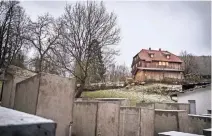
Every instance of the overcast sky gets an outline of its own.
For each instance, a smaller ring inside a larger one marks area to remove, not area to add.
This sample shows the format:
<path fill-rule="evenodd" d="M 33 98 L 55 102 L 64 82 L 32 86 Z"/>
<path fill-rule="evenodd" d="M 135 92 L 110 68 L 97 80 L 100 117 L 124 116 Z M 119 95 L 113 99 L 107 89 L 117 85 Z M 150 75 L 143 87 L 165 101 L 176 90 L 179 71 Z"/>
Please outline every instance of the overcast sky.
<path fill-rule="evenodd" d="M 118 18 L 118 24 L 121 29 L 121 37 L 122 39 L 117 48 L 120 49 L 120 56 L 117 57 L 116 60 L 119 64 L 125 63 L 127 66 L 131 66 L 132 57 L 142 49 L 144 48 L 147 49 L 150 47 L 153 49 L 158 49 L 167 50 L 177 55 L 183 50 L 187 50 L 187 51 L 196 55 L 211 55 L 211 2 L 203 1 L 180 2 L 178 1 L 155 2 L 151 1 L 147 2 L 143 1 L 138 2 L 124 1 L 123 2 L 119 1 L 115 2 L 111 1 L 106 1 L 105 4 L 109 12 L 115 12 Z M 55 17 L 57 17 L 63 14 L 66 3 L 76 3 L 73 1 L 22 1 L 21 4 L 25 9 L 27 14 L 30 16 L 32 20 L 36 19 L 37 15 L 41 15 L 48 12 Z"/>

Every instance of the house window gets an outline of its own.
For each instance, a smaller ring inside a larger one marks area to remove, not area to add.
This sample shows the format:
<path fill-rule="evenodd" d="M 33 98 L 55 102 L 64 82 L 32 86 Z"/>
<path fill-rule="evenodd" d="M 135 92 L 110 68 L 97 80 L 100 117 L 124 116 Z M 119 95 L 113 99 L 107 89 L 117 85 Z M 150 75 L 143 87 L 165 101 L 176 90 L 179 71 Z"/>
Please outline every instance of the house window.
<path fill-rule="evenodd" d="M 159 66 L 160 65 L 166 66 L 164 65 L 168 66 L 170 64 L 167 62 L 159 62 Z"/>
<path fill-rule="evenodd" d="M 154 54 L 151 54 L 150 57 L 153 58 L 154 56 Z"/>

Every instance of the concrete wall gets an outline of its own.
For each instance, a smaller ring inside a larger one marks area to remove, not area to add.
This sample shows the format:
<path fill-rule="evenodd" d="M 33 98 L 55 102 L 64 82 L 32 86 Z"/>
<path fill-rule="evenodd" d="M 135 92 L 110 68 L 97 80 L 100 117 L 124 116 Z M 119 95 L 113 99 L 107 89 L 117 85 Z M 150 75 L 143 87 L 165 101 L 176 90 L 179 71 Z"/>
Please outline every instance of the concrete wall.
<path fill-rule="evenodd" d="M 155 119 L 155 113 L 154 109 L 140 108 L 140 136 L 153 136 L 154 134 L 154 129 L 155 125 L 154 127 Z"/>
<path fill-rule="evenodd" d="M 130 102 L 128 98 L 97 98 L 94 100 L 103 101 L 105 102 L 106 101 L 111 103 L 118 104 L 121 106 L 129 106 L 130 104 Z"/>
<path fill-rule="evenodd" d="M 98 135 L 105 136 L 153 136 L 154 134 L 154 109 L 141 108 L 135 107 L 118 107 L 121 105 L 106 102 L 90 101 L 83 101 L 79 102 L 76 101 L 74 105 L 73 122 L 72 132 L 72 136 L 100 136 Z"/>
<path fill-rule="evenodd" d="M 11 91 L 12 93 L 13 85 L 13 80 L 6 80 L 8 81 L 4 81 L 3 89 L 2 94 L 1 106 L 9 108 L 12 108 L 10 105 Z"/>
<path fill-rule="evenodd" d="M 28 78 L 29 77 L 23 77 L 15 76 L 15 75 L 9 79 L 5 81 L 4 81 L 2 98 L 1 105 L 8 108 L 12 108 L 14 107 L 14 103 L 15 95 L 16 85 L 17 83 L 22 81 Z"/>
<path fill-rule="evenodd" d="M 190 105 L 187 103 L 137 103 L 136 105 L 137 107 L 141 107 L 153 109 L 157 109 L 172 110 L 186 110 L 189 114 L 189 109 Z"/>
<path fill-rule="evenodd" d="M 79 102 L 75 102 L 74 107 L 74 111 L 73 115 L 74 115 L 72 131 L 72 136 L 100 136 L 98 135 L 105 136 L 118 136 L 119 131 L 119 106 L 120 105 L 111 103 L 103 102 L 88 102 L 83 101 Z"/>
<path fill-rule="evenodd" d="M 3 136 L 55 136 L 56 127 L 56 123 L 51 120 L 46 119 L 36 116 L 21 112 L 10 109 L 4 108 L 5 107 L 0 107 L 0 114 L 1 118 L 0 125 L 0 135 Z"/>
<path fill-rule="evenodd" d="M 132 107 L 121 107 L 120 110 L 120 115 L 119 132 L 119 136 L 140 136 L 140 108 Z"/>
<path fill-rule="evenodd" d="M 97 119 L 96 121 L 97 113 L 97 107 L 98 103 L 96 102 L 76 102 L 74 103 L 73 116 L 73 121 L 72 132 L 72 136 L 95 136 L 96 132 L 96 127 Z"/>
<path fill-rule="evenodd" d="M 194 115 L 189 114 L 189 115 L 188 117 L 190 122 L 189 123 L 189 131 L 190 133 L 199 134 L 203 134 L 203 129 L 206 129 L 211 128 L 211 118 L 210 116 L 206 116 Z"/>
<path fill-rule="evenodd" d="M 187 103 L 155 103 L 155 109 L 159 109 L 170 110 L 185 110 L 189 113 L 190 108 L 189 110 L 190 105 Z"/>
<path fill-rule="evenodd" d="M 40 73 L 34 77 L 27 80 L 25 80 L 18 84 L 15 101 L 15 109 L 26 112 L 35 114 L 40 116 L 43 117 L 51 119 L 57 122 L 57 126 L 56 135 L 59 136 L 68 136 L 70 122 L 72 122 L 72 111 L 74 98 L 75 84 L 75 80 L 73 79 L 66 78 L 60 77 L 56 75 Z M 38 89 L 38 93 L 36 93 L 37 88 Z"/>
<path fill-rule="evenodd" d="M 188 128 L 186 124 L 188 124 L 187 115 L 188 117 L 187 111 L 179 110 L 157 110 L 156 108 L 155 113 L 155 136 L 157 136 L 159 132 L 176 131 L 187 132 L 188 130 Z"/>
<path fill-rule="evenodd" d="M 16 93 L 15 100 L 14 109 L 28 113 L 32 114 L 36 114 L 36 110 L 38 94 L 39 80 L 39 76 L 34 76 L 32 77 L 27 79 L 21 82 L 17 83 L 16 88 L 16 90 L 15 95 Z"/>
<path fill-rule="evenodd" d="M 211 109 L 211 86 L 206 87 L 208 88 L 203 88 L 197 89 L 193 91 L 182 93 L 178 94 L 178 102 L 181 103 L 186 103 L 190 102 L 187 100 L 195 100 L 196 104 L 196 114 L 206 114 L 207 112 L 207 110 Z"/>
<path fill-rule="evenodd" d="M 97 136 L 118 136 L 119 130 L 119 118 L 120 106 L 117 104 L 110 103 L 106 103 L 102 102 L 104 103 L 98 103 L 97 121 Z"/>
<path fill-rule="evenodd" d="M 37 106 L 36 115 L 38 115 L 43 117 L 52 119 L 57 122 L 57 126 L 56 135 L 59 136 L 68 136 L 70 122 L 72 122 L 72 111 L 74 98 L 75 84 L 75 80 L 73 79 L 66 78 L 60 77 L 56 75 L 48 74 L 41 73 L 39 90 Z"/>
<path fill-rule="evenodd" d="M 137 102 L 136 107 L 140 107 L 152 109 L 155 109 L 155 104 L 153 103 L 138 103 Z"/>

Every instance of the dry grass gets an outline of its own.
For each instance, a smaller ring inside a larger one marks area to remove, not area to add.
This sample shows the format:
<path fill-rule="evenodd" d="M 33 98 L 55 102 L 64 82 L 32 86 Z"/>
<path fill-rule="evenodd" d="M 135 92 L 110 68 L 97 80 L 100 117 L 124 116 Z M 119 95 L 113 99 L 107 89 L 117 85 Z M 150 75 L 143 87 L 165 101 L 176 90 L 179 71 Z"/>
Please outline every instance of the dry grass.
<path fill-rule="evenodd" d="M 151 88 L 152 89 L 154 90 L 158 88 L 157 84 L 152 86 L 140 86 L 129 89 L 119 89 L 107 90 L 103 90 L 91 92 L 83 92 L 82 97 L 95 98 L 128 98 L 133 106 L 137 103 L 140 102 L 173 102 L 170 98 L 170 97 L 166 95 L 162 95 L 155 93 L 150 93 Z M 142 90 L 144 91 L 141 91 Z"/>

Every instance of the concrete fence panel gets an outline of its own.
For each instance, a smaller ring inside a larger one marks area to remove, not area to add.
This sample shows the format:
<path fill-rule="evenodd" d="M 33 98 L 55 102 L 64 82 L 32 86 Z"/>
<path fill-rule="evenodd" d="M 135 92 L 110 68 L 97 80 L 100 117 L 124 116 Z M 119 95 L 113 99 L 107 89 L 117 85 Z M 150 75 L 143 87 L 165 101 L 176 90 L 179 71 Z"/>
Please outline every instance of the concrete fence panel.
<path fill-rule="evenodd" d="M 119 122 L 120 106 L 117 104 L 109 103 L 99 102 L 98 104 L 97 121 L 97 131 L 96 135 L 99 136 L 118 136 L 119 130 Z"/>
<path fill-rule="evenodd" d="M 37 102 L 39 87 L 39 76 L 34 76 L 32 77 L 27 79 L 16 84 L 16 90 L 15 94 L 16 94 L 15 98 L 14 109 L 28 113 L 32 114 L 36 114 Z"/>
<path fill-rule="evenodd" d="M 188 132 L 189 134 L 189 123 L 190 125 L 189 120 L 188 114 L 185 110 L 185 112 L 181 111 L 183 112 L 178 112 L 178 116 L 179 130 L 181 132 Z"/>
<path fill-rule="evenodd" d="M 74 98 L 75 84 L 75 80 L 73 79 L 61 77 L 56 75 L 41 73 L 39 90 L 37 106 L 36 115 L 42 116 L 43 117 L 52 119 L 57 122 L 57 126 L 56 135 L 59 136 L 68 136 L 70 122 L 72 122 L 72 113 Z"/>
<path fill-rule="evenodd" d="M 140 129 L 140 109 L 136 107 L 121 107 L 120 110 L 120 114 L 119 131 L 119 136 L 141 136 L 139 135 Z"/>
<path fill-rule="evenodd" d="M 186 126 L 185 125 L 184 123 L 188 123 L 186 119 L 185 121 L 187 115 L 187 111 L 181 110 L 162 110 L 156 109 L 155 112 L 155 136 L 159 135 L 157 134 L 161 132 L 174 131 L 186 131 L 186 127 L 185 129 L 182 128 Z M 184 114 L 179 114 L 182 112 Z"/>
<path fill-rule="evenodd" d="M 153 103 L 138 103 L 137 102 L 136 107 L 146 108 L 151 109 L 155 109 L 155 104 Z"/>
<path fill-rule="evenodd" d="M 57 123 L 56 136 L 68 136 L 69 132 L 70 121 L 71 123 L 72 121 L 72 111 L 74 98 L 75 84 L 75 79 L 66 78 L 51 74 L 41 73 L 40 73 L 35 76 L 25 80 L 17 84 L 14 109 L 25 112 L 30 113 L 43 117 L 54 120 Z"/>
<path fill-rule="evenodd" d="M 207 116 L 195 115 L 189 114 L 189 133 L 199 134 L 203 134 L 203 129 L 206 129 L 211 128 L 211 116 Z"/>
<path fill-rule="evenodd" d="M 96 102 L 76 102 L 74 103 L 73 116 L 73 121 L 72 132 L 72 136 L 95 136 L 96 127 L 97 107 L 98 103 Z"/>
<path fill-rule="evenodd" d="M 155 117 L 155 113 L 154 109 L 140 108 L 140 136 L 153 136 L 154 134 L 154 129 Z"/>
<path fill-rule="evenodd" d="M 128 98 L 96 98 L 95 100 L 101 101 L 108 102 L 116 104 L 119 104 L 121 106 L 130 106 L 130 102 Z"/>
<path fill-rule="evenodd" d="M 188 113 L 189 113 L 190 107 L 188 106 L 191 106 L 187 103 L 155 103 L 155 109 L 159 109 L 170 110 L 186 110 L 187 112 Z"/>

